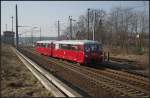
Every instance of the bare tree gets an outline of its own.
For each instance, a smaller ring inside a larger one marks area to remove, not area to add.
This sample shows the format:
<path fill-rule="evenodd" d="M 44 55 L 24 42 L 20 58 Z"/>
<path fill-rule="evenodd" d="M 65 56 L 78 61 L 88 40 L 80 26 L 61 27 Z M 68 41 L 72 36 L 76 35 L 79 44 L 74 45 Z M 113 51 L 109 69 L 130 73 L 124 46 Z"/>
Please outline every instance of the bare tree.
<path fill-rule="evenodd" d="M 107 44 L 110 46 L 119 47 L 123 49 L 126 49 L 128 53 L 129 48 L 135 44 L 139 45 L 141 47 L 145 45 L 147 40 L 147 35 L 149 32 L 149 14 L 147 15 L 145 11 L 134 10 L 134 8 L 122 7 L 118 6 L 120 7 L 113 7 L 108 14 L 106 11 L 102 9 L 90 9 L 89 12 L 89 39 L 92 39 L 92 30 L 94 18 L 94 13 L 96 13 L 95 22 L 95 38 L 97 41 L 101 41 L 102 43 L 106 45 Z M 87 13 L 83 15 L 78 16 L 80 17 L 79 18 L 73 26 L 74 35 L 74 39 L 88 39 L 88 19 L 88 15 Z M 67 27 L 64 34 L 69 34 L 66 32 L 69 32 L 68 27 Z M 137 36 L 138 33 L 140 36 L 139 38 L 135 37 Z"/>

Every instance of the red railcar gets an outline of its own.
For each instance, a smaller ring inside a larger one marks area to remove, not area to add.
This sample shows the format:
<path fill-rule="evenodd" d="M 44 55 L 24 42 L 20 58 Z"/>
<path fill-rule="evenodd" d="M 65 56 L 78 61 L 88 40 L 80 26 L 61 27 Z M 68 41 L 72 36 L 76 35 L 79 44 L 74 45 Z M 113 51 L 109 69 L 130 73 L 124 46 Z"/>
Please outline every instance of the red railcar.
<path fill-rule="evenodd" d="M 83 64 L 95 62 L 102 62 L 103 58 L 102 51 L 102 44 L 100 42 L 89 40 L 63 40 L 61 41 L 43 41 L 37 42 L 37 46 L 36 50 L 38 50 L 36 51 L 42 54 L 50 56 L 64 59 L 76 62 Z M 47 44 L 50 46 L 42 46 L 46 44 Z M 40 42 L 40 45 L 38 45 L 39 44 Z"/>
<path fill-rule="evenodd" d="M 54 40 L 48 40 L 44 41 L 37 41 L 36 44 L 36 51 L 41 54 L 48 56 L 52 56 L 52 54 L 53 44 Z"/>
<path fill-rule="evenodd" d="M 56 41 L 52 44 L 54 44 L 53 51 L 53 55 L 51 56 L 61 58 L 69 60 L 83 64 L 87 63 L 96 62 L 102 62 L 103 58 L 102 53 L 102 46 L 100 42 L 89 40 L 65 40 L 61 41 Z"/>

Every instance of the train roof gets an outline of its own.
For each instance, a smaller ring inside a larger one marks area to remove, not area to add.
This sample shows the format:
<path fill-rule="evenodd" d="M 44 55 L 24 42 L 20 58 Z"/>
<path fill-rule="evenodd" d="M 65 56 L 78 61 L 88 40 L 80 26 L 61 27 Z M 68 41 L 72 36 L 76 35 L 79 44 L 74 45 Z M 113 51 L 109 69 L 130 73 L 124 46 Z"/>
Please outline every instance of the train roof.
<path fill-rule="evenodd" d="M 87 44 L 102 44 L 100 42 L 91 40 L 64 40 L 60 41 L 56 41 L 53 43 L 64 44 L 82 44 L 80 45 Z"/>
<path fill-rule="evenodd" d="M 41 40 L 43 41 L 38 41 L 35 43 L 51 43 L 57 40 Z"/>

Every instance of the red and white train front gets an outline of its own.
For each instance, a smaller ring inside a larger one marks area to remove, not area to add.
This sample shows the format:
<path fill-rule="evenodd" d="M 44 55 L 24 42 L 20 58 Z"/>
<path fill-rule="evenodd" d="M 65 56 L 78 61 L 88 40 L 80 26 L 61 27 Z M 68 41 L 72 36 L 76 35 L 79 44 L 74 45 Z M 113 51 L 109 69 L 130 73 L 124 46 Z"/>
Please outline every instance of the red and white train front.
<path fill-rule="evenodd" d="M 103 56 L 102 52 L 103 54 L 102 49 L 102 45 L 100 43 L 96 42 L 91 44 L 86 44 L 84 45 L 84 49 L 85 53 L 84 51 L 85 59 L 85 61 L 83 62 L 88 63 L 101 62 L 103 61 Z"/>

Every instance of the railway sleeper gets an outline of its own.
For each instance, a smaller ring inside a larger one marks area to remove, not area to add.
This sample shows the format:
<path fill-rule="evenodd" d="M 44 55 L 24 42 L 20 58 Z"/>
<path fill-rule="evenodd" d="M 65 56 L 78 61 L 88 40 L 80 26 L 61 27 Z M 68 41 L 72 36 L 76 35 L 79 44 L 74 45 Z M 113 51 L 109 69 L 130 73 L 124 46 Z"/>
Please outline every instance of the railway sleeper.
<path fill-rule="evenodd" d="M 132 96 L 132 94 L 129 94 L 124 92 L 120 90 L 118 91 L 125 93 L 127 95 Z M 113 85 L 112 87 L 110 86 L 112 85 L 107 86 L 109 85 L 105 86 L 109 88 L 110 87 L 113 88 L 114 89 Z M 97 81 L 98 84 L 100 81 Z M 105 83 L 100 83 L 100 84 L 104 84 Z M 119 88 L 116 88 L 117 92 L 118 90 L 117 89 Z M 60 64 L 60 63 L 59 62 L 59 64 Z M 82 74 L 83 74 L 83 73 L 82 72 Z M 96 74 L 95 73 L 95 75 L 96 75 Z M 84 76 L 85 76 L 85 75 L 84 74 Z M 105 84 L 105 85 L 106 85 L 107 84 Z"/>

